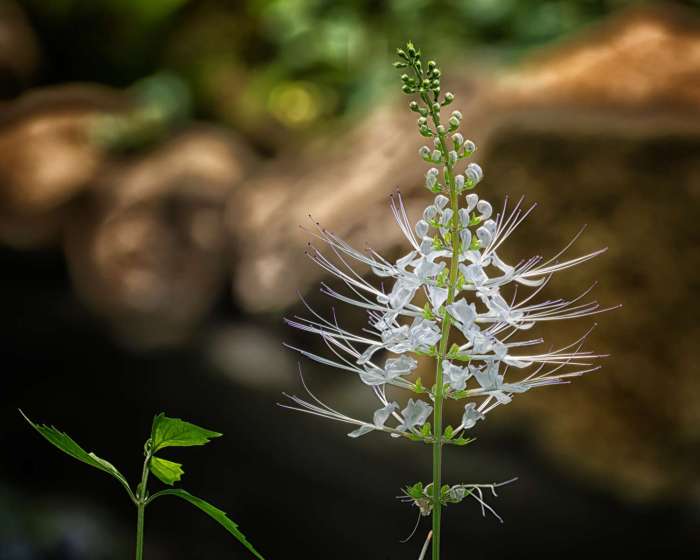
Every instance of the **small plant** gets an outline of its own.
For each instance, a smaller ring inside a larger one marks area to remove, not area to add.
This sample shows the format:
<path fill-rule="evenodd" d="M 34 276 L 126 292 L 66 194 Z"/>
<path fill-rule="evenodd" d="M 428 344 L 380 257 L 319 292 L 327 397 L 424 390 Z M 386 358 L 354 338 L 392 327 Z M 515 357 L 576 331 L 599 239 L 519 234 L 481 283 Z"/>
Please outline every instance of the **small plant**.
<path fill-rule="evenodd" d="M 314 317 L 287 320 L 291 326 L 320 336 L 330 352 L 330 358 L 293 347 L 305 357 L 354 375 L 369 388 L 380 404 L 370 421 L 349 417 L 319 400 L 301 380 L 311 400 L 287 395 L 292 402 L 281 406 L 356 426 L 348 435 L 353 439 L 374 431 L 432 446 L 432 480 L 426 484 L 420 482 L 404 487 L 401 499 L 418 507 L 421 516 L 432 516 L 432 526 L 421 554 L 422 559 L 432 536 L 432 559 L 440 559 L 441 509 L 469 498 L 476 500 L 484 511 L 496 512 L 485 502 L 484 491 L 510 482 L 483 484 L 466 483 L 442 484 L 442 448 L 447 445 L 465 446 L 474 440 L 466 434 L 496 408 L 511 402 L 514 396 L 538 387 L 566 383 L 572 378 L 597 369 L 590 361 L 601 356 L 581 349 L 588 332 L 572 343 L 556 349 L 528 350 L 543 344 L 543 338 L 526 336 L 538 323 L 581 318 L 604 311 L 595 301 L 580 303 L 590 290 L 572 299 L 534 300 L 554 274 L 594 258 L 606 249 L 560 261 L 579 235 L 558 254 L 547 260 L 535 255 L 512 265 L 505 262 L 496 252 L 535 207 L 522 208 L 522 200 L 510 208 L 507 200 L 494 216 L 492 204 L 472 191 L 483 180 L 483 171 L 476 162 L 467 163 L 478 147 L 459 132 L 463 114 L 455 110 L 443 121 L 442 110 L 455 100 L 451 92 L 442 93 L 441 72 L 434 61 L 423 62 L 420 51 L 410 42 L 393 66 L 406 72 L 401 76 L 403 93 L 416 97 L 408 106 L 417 116 L 418 133 L 433 144 L 419 149 L 419 157 L 430 166 L 425 175 L 425 187 L 435 197 L 414 225 L 408 217 L 400 195 L 392 197 L 391 211 L 412 249 L 394 263 L 371 250 L 362 253 L 316 223 L 313 235 L 328 245 L 336 258 L 328 258 L 312 245 L 307 253 L 311 260 L 346 284 L 348 293 L 342 293 L 324 284 L 321 291 L 328 296 L 367 311 L 370 326 L 357 335 L 342 328 L 334 315 L 328 319 L 308 308 Z M 466 401 L 460 423 L 444 426 L 445 401 Z M 434 360 L 434 382 L 426 386 L 413 373 L 421 360 Z M 350 259 L 358 262 L 382 280 L 377 288 L 349 265 Z M 401 406 L 395 399 L 402 389 L 411 395 Z M 530 290 L 523 298 L 518 289 Z"/>
<path fill-rule="evenodd" d="M 144 446 L 144 460 L 141 479 L 134 492 L 125 478 L 112 464 L 92 453 L 85 452 L 70 436 L 50 426 L 36 424 L 20 411 L 29 424 L 49 442 L 70 456 L 102 471 L 117 479 L 124 488 L 137 509 L 136 560 L 143 559 L 144 518 L 146 506 L 161 496 L 173 496 L 183 499 L 201 510 L 215 520 L 230 533 L 258 559 L 263 560 L 261 556 L 247 540 L 233 521 L 228 518 L 226 513 L 203 500 L 179 488 L 164 489 L 149 496 L 147 485 L 150 472 L 166 485 L 172 486 L 179 481 L 184 473 L 180 464 L 155 455 L 167 447 L 187 447 L 207 444 L 212 438 L 221 437 L 221 433 L 208 430 L 182 420 L 168 417 L 162 413 L 155 416 L 152 424 L 151 433 Z"/>

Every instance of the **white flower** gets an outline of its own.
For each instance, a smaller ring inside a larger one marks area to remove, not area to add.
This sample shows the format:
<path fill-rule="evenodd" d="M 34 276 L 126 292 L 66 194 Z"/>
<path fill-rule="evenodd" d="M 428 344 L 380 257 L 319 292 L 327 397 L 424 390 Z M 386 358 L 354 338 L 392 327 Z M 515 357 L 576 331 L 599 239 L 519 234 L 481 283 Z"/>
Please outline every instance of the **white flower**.
<path fill-rule="evenodd" d="M 424 424 L 425 424 L 433 409 L 430 405 L 421 400 L 409 399 L 406 408 L 402 409 L 403 420 L 398 429 L 402 431 L 409 431 Z"/>
<path fill-rule="evenodd" d="M 476 405 L 473 401 L 465 405 L 465 410 L 462 418 L 462 422 L 460 426 L 463 429 L 470 429 L 476 425 L 477 421 L 485 419 L 484 415 L 481 411 L 477 410 Z"/>
<path fill-rule="evenodd" d="M 460 391 L 465 389 L 467 381 L 472 375 L 468 367 L 462 367 L 455 365 L 448 360 L 443 360 L 442 365 L 444 381 L 448 383 L 451 388 L 456 391 Z"/>

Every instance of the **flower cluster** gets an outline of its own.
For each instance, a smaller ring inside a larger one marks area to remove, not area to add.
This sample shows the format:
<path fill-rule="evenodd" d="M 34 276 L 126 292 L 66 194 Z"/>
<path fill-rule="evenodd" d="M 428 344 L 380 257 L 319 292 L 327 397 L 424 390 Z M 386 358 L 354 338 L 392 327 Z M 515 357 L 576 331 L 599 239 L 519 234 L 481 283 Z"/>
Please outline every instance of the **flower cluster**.
<path fill-rule="evenodd" d="M 312 317 L 288 319 L 289 325 L 319 335 L 332 354 L 331 358 L 294 348 L 312 360 L 356 374 L 361 381 L 372 388 L 381 405 L 371 421 L 353 419 L 332 410 L 318 402 L 311 403 L 292 397 L 302 410 L 360 426 L 348 435 L 355 437 L 377 430 L 397 435 L 417 436 L 431 414 L 435 390 L 427 391 L 427 401 L 411 397 L 403 408 L 386 397 L 387 384 L 425 394 L 426 390 L 407 377 L 416 369 L 420 355 L 436 357 L 446 316 L 465 339 L 461 345 L 454 344 L 441 362 L 445 398 L 468 399 L 461 422 L 452 435 L 471 428 L 498 405 L 510 403 L 512 395 L 540 386 L 555 384 L 593 370 L 590 360 L 599 356 L 581 349 L 584 337 L 566 346 L 548 351 L 528 351 L 544 342 L 541 338 L 512 341 L 518 331 L 528 331 L 539 322 L 578 318 L 603 311 L 596 302 L 578 303 L 590 290 L 573 299 L 533 301 L 553 274 L 594 258 L 605 249 L 560 262 L 563 251 L 546 261 L 538 255 L 511 266 L 498 257 L 497 250 L 531 211 L 517 204 L 509 211 L 506 203 L 493 220 L 491 204 L 472 193 L 465 195 L 465 205 L 454 214 L 448 206 L 448 198 L 438 194 L 413 227 L 409 220 L 400 196 L 392 197 L 392 212 L 413 250 L 393 263 L 374 252 L 362 253 L 320 226 L 314 234 L 327 244 L 336 258 L 332 260 L 312 245 L 308 253 L 312 260 L 349 287 L 349 293 L 340 293 L 324 283 L 322 293 L 367 311 L 370 327 L 360 334 L 348 332 L 337 323 L 312 311 Z M 452 303 L 448 304 L 447 265 L 457 245 L 458 272 Z M 350 259 L 365 265 L 385 283 L 394 281 L 388 292 L 368 281 L 350 265 Z M 503 287 L 514 283 L 533 290 L 525 297 L 508 301 L 502 294 Z M 459 241 L 451 238 L 451 224 L 458 223 Z M 428 300 L 424 307 L 414 303 L 418 296 Z M 386 425 L 393 418 L 395 427 Z"/>
<path fill-rule="evenodd" d="M 535 255 L 510 265 L 499 254 L 500 248 L 534 209 L 507 200 L 496 213 L 491 203 L 472 191 L 485 177 L 481 167 L 470 160 L 478 148 L 472 140 L 465 140 L 459 131 L 463 115 L 454 110 L 444 126 L 439 112 L 455 98 L 449 92 L 440 98 L 440 71 L 432 60 L 423 70 L 419 52 L 410 43 L 406 52 L 400 50 L 396 67 L 412 69 L 416 78 L 402 75 L 404 93 L 419 94 L 422 104 L 412 101 L 408 107 L 419 115 L 417 123 L 420 136 L 433 139 L 433 147 L 421 146 L 419 156 L 431 166 L 425 174 L 425 186 L 433 198 L 415 223 L 408 216 L 400 194 L 391 196 L 391 211 L 411 250 L 394 262 L 371 250 L 359 251 L 317 223 L 312 234 L 330 249 L 329 257 L 311 243 L 307 252 L 310 259 L 348 288 L 340 292 L 323 283 L 321 292 L 345 304 L 365 310 L 370 324 L 359 334 L 342 328 L 335 317 L 326 318 L 309 308 L 311 317 L 288 319 L 289 325 L 319 336 L 329 350 L 326 356 L 294 348 L 307 358 L 352 374 L 371 389 L 380 404 L 371 419 L 354 419 L 326 405 L 305 387 L 312 400 L 291 396 L 292 403 L 283 406 L 356 426 L 348 435 L 355 438 L 375 430 L 435 445 L 439 460 L 439 447 L 445 444 L 462 445 L 471 441 L 463 435 L 498 406 L 510 403 L 514 395 L 538 387 L 562 383 L 597 368 L 591 362 L 601 356 L 581 349 L 587 334 L 564 347 L 542 350 L 543 338 L 528 336 L 537 323 L 581 318 L 604 311 L 595 301 L 581 303 L 591 289 L 572 299 L 537 299 L 552 275 L 597 257 L 604 249 L 571 258 L 563 258 L 579 234 L 559 253 L 548 259 Z M 442 428 L 442 404 L 445 399 L 466 400 L 459 426 Z M 420 358 L 436 359 L 435 383 L 427 389 L 414 374 Z M 388 396 L 387 387 L 401 388 L 413 394 L 402 404 Z M 448 347 L 448 339 L 458 332 L 461 342 Z M 367 271 L 380 280 L 375 283 L 366 279 Z M 419 508 L 426 495 L 413 498 Z M 439 506 L 438 497 L 432 496 L 432 506 Z"/>

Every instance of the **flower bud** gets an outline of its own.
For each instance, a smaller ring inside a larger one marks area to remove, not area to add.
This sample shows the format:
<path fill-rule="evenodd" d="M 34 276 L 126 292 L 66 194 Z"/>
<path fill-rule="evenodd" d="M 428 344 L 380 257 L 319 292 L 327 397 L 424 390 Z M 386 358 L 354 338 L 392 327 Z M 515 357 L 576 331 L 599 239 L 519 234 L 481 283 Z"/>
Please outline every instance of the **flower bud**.
<path fill-rule="evenodd" d="M 462 146 L 464 142 L 463 136 L 461 133 L 457 133 L 452 136 L 452 140 L 456 149 L 458 149 Z"/>
<path fill-rule="evenodd" d="M 463 117 L 461 112 L 457 110 L 456 110 L 452 112 L 451 116 L 457 119 L 457 120 L 461 120 Z"/>
<path fill-rule="evenodd" d="M 427 124 L 427 120 L 426 117 L 421 116 L 417 121 L 417 122 L 419 126 L 423 126 Z"/>
<path fill-rule="evenodd" d="M 458 155 L 456 151 L 452 150 L 448 153 L 448 159 L 451 165 L 454 165 L 456 162 L 458 158 Z"/>
<path fill-rule="evenodd" d="M 477 204 L 476 208 L 479 213 L 482 220 L 487 220 L 491 216 L 492 212 L 492 206 L 488 201 L 484 200 L 480 200 Z"/>
<path fill-rule="evenodd" d="M 465 179 L 464 175 L 459 174 L 455 176 L 455 185 L 458 193 L 462 193 L 461 192 L 464 188 L 465 183 Z"/>
<path fill-rule="evenodd" d="M 429 221 L 433 219 L 434 219 L 438 212 L 437 206 L 431 205 L 427 207 L 426 207 L 423 213 L 423 218 L 425 221 Z"/>
<path fill-rule="evenodd" d="M 442 125 L 438 125 L 436 129 L 439 135 L 440 134 L 445 134 L 445 127 Z"/>
<path fill-rule="evenodd" d="M 426 146 L 422 146 L 419 150 L 419 156 L 425 160 L 429 159 L 431 154 L 430 149 Z"/>
<path fill-rule="evenodd" d="M 470 219 L 470 215 L 469 211 L 465 208 L 460 208 L 458 212 L 459 220 L 461 227 L 465 227 L 465 228 L 469 225 Z"/>
<path fill-rule="evenodd" d="M 415 101 L 411 101 L 409 104 L 409 108 L 410 110 L 415 112 L 419 110 L 418 103 Z"/>
<path fill-rule="evenodd" d="M 432 161 L 436 163 L 440 162 L 442 158 L 442 153 L 438 150 L 434 150 L 431 157 Z"/>
<path fill-rule="evenodd" d="M 429 224 L 425 221 L 423 220 L 419 220 L 416 224 L 415 229 L 418 236 L 420 238 L 424 237 L 428 232 L 429 228 Z"/>
<path fill-rule="evenodd" d="M 468 212 L 471 212 L 477 205 L 479 198 L 477 194 L 473 193 L 472 193 L 466 196 L 467 207 L 466 208 Z"/>
<path fill-rule="evenodd" d="M 442 195 L 438 195 L 435 199 L 435 205 L 439 210 L 443 210 L 447 205 L 449 203 L 449 199 L 446 196 Z"/>
<path fill-rule="evenodd" d="M 493 238 L 492 233 L 488 229 L 482 226 L 477 229 L 476 234 L 479 240 L 482 247 L 488 246 Z"/>
<path fill-rule="evenodd" d="M 454 94 L 451 92 L 446 92 L 445 95 L 445 104 L 451 104 L 454 99 Z"/>
<path fill-rule="evenodd" d="M 477 148 L 475 144 L 472 140 L 467 140 L 464 144 L 464 149 L 468 156 L 475 152 Z"/>
<path fill-rule="evenodd" d="M 483 172 L 481 168 L 478 164 L 474 163 L 470 163 L 467 167 L 465 171 L 465 175 L 471 186 L 472 187 L 479 183 L 483 177 Z"/>

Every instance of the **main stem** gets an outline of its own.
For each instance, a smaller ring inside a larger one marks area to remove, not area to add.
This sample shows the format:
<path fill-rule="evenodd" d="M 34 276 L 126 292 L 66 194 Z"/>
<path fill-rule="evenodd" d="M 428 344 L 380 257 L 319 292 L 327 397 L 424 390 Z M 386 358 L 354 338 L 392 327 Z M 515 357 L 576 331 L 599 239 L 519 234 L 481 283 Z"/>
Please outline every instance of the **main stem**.
<path fill-rule="evenodd" d="M 433 487 L 432 534 L 432 560 L 439 560 L 440 554 L 441 530 L 441 512 L 440 491 L 442 483 L 442 447 L 444 386 L 442 370 L 442 364 L 446 357 L 451 324 L 451 316 L 445 312 L 443 319 L 441 337 L 437 356 L 436 365 L 433 424 Z M 457 279 L 460 247 L 460 239 L 458 225 L 458 218 L 459 202 L 451 163 L 449 159 L 446 138 L 446 134 L 438 134 L 440 141 L 440 146 L 446 171 L 445 178 L 449 192 L 450 204 L 453 214 L 450 228 L 452 249 L 446 306 L 454 302 Z M 440 114 L 434 110 L 428 99 L 423 99 L 430 108 L 431 115 L 436 128 L 440 125 Z"/>
<path fill-rule="evenodd" d="M 137 489 L 136 499 L 137 511 L 136 553 L 135 558 L 138 560 L 143 560 L 144 523 L 145 517 L 145 509 L 148 498 L 147 489 L 147 483 L 149 472 L 149 464 L 151 456 L 150 446 L 147 442 L 146 451 L 146 455 L 143 466 L 141 481 Z"/>

